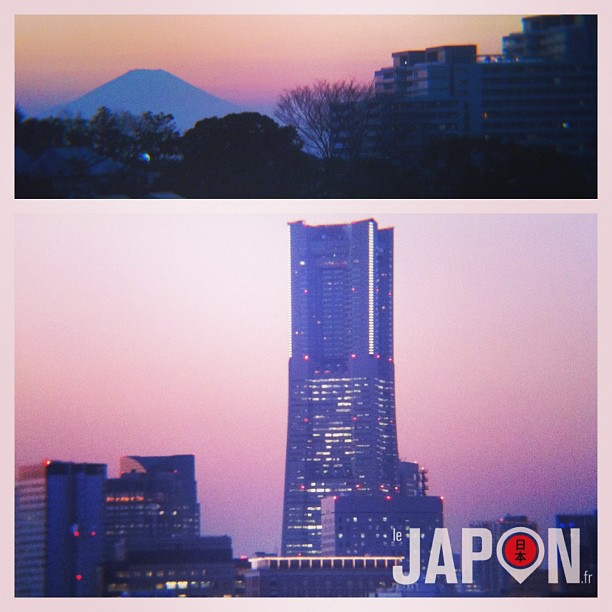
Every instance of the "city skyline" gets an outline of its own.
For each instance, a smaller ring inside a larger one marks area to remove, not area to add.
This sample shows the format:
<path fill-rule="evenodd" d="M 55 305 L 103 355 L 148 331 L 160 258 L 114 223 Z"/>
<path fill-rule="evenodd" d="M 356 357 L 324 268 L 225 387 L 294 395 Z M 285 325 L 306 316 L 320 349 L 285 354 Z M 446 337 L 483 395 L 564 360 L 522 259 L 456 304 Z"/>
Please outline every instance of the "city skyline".
<path fill-rule="evenodd" d="M 371 83 L 375 70 L 389 63 L 392 51 L 448 44 L 478 44 L 480 54 L 500 53 L 502 36 L 521 29 L 521 15 L 312 15 L 17 15 L 15 19 L 15 68 L 16 104 L 30 115 L 73 99 L 133 69 L 164 69 L 208 92 L 254 110 L 270 112 L 283 91 L 321 79 L 340 80 L 353 78 Z"/>
<path fill-rule="evenodd" d="M 345 223 L 374 216 L 382 227 L 395 226 L 397 415 L 400 455 L 429 469 L 431 494 L 445 496 L 446 523 L 452 530 L 509 513 L 526 514 L 543 528 L 554 525 L 554 513 L 589 512 L 596 507 L 596 312 L 595 217 L 591 215 L 378 215 L 214 215 L 19 215 L 16 232 L 16 466 L 47 459 L 106 462 L 112 478 L 120 455 L 195 454 L 204 534 L 230 534 L 236 555 L 263 549 L 279 550 L 286 423 L 287 291 L 289 282 L 286 223 L 303 217 L 307 223 Z"/>

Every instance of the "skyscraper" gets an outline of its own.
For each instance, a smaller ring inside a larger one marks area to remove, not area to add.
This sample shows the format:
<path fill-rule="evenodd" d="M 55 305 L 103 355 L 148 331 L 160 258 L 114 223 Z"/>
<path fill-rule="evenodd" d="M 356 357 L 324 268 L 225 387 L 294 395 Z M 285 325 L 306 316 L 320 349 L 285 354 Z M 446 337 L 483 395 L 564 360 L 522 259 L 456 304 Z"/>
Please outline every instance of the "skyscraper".
<path fill-rule="evenodd" d="M 106 478 L 106 464 L 98 464 L 46 461 L 39 465 L 20 468 L 17 478 L 15 508 L 15 596 L 82 597 L 95 595 L 97 584 L 97 566 L 102 557 L 103 484 Z"/>
<path fill-rule="evenodd" d="M 310 226 L 301 221 L 290 223 L 291 295 L 291 326 L 289 372 L 289 399 L 282 546 L 283 555 L 315 555 L 321 553 L 321 499 L 327 496 L 352 492 L 367 494 L 392 492 L 398 484 L 398 457 L 395 416 L 393 345 L 393 228 L 379 229 L 375 220 L 369 219 L 349 224 Z"/>

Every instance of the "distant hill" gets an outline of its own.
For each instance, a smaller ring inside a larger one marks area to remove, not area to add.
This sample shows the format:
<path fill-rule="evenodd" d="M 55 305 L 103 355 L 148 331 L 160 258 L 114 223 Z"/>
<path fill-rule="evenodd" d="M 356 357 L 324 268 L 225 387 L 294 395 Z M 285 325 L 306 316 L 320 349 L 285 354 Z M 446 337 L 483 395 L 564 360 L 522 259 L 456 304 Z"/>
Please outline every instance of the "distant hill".
<path fill-rule="evenodd" d="M 246 109 L 210 94 L 163 70 L 138 69 L 130 71 L 111 81 L 96 88 L 71 102 L 53 107 L 40 114 L 41 117 L 79 114 L 86 118 L 92 117 L 100 107 L 105 106 L 112 111 L 127 111 L 134 114 L 150 111 L 154 113 L 162 112 L 172 114 L 179 130 L 183 132 L 191 128 L 198 121 L 206 117 L 216 116 L 221 117 L 231 113 L 242 112 Z"/>

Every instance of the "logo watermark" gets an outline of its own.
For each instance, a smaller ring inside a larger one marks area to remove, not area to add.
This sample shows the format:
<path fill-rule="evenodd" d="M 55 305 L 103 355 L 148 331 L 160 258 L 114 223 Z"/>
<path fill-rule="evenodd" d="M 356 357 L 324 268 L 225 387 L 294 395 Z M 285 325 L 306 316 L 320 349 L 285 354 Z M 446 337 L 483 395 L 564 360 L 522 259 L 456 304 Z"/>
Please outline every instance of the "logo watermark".
<path fill-rule="evenodd" d="M 559 566 L 561 566 L 566 584 L 589 584 L 593 575 L 586 571 L 583 577 L 580 570 L 580 528 L 569 529 L 569 551 L 561 528 L 548 528 L 547 547 L 538 533 L 526 527 L 516 527 L 503 532 L 497 542 L 495 553 L 498 563 L 521 584 L 542 564 L 548 549 L 548 583 L 553 584 L 559 583 Z M 474 563 L 488 561 L 493 557 L 493 536 L 490 530 L 485 528 L 463 528 L 462 533 L 461 556 L 461 584 L 473 584 Z M 448 528 L 435 528 L 426 568 L 425 583 L 433 584 L 439 576 L 444 576 L 448 584 L 457 584 L 458 580 Z M 408 564 L 408 574 L 404 573 L 404 567 L 400 565 L 393 567 L 393 577 L 396 582 L 403 585 L 415 584 L 421 577 L 421 529 L 412 527 L 407 533 L 409 545 Z M 392 535 L 393 541 L 402 541 L 402 533 L 394 530 Z"/>

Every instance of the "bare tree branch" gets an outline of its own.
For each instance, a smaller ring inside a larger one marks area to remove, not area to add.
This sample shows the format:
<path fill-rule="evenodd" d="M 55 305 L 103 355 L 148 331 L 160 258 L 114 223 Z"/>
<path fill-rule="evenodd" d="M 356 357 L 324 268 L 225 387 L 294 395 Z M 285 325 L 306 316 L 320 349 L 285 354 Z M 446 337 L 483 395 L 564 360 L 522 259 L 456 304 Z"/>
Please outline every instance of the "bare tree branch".
<path fill-rule="evenodd" d="M 355 79 L 331 82 L 325 80 L 317 81 L 312 86 L 302 86 L 285 92 L 280 96 L 274 115 L 282 122 L 295 128 L 308 150 L 322 158 L 343 157 L 354 157 L 360 154 L 369 123 L 373 86 L 358 83 Z"/>

